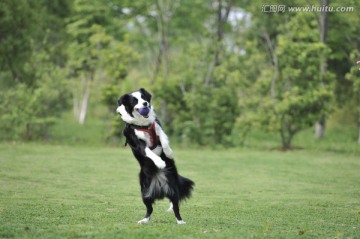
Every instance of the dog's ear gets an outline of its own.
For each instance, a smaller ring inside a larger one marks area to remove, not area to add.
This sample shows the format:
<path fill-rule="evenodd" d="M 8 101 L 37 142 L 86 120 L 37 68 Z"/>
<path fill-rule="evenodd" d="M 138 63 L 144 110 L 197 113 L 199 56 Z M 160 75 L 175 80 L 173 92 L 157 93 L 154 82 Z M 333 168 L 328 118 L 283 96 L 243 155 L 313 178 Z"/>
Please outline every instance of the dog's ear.
<path fill-rule="evenodd" d="M 119 106 L 124 105 L 126 112 L 132 117 L 133 117 L 132 110 L 133 110 L 132 106 L 133 108 L 132 101 L 133 97 L 131 95 L 127 94 L 124 95 L 119 98 L 118 103 Z"/>
<path fill-rule="evenodd" d="M 139 88 L 141 89 L 139 90 L 142 95 L 142 98 L 148 101 L 149 102 L 151 101 L 152 95 L 147 91 L 143 88 Z"/>
<path fill-rule="evenodd" d="M 130 100 L 130 95 L 128 94 L 124 94 L 126 95 L 121 96 L 118 101 L 118 106 L 124 105 L 128 105 Z"/>

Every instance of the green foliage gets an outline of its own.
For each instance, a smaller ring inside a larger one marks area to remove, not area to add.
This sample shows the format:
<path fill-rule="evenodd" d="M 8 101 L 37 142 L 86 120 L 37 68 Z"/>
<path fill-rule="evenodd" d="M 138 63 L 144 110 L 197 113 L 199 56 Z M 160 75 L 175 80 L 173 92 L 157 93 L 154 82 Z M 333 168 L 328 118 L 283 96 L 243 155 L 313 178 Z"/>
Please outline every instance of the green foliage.
<path fill-rule="evenodd" d="M 34 32 L 36 32 L 37 20 L 34 8 L 35 3 L 31 3 L 26 0 L 14 1 L 8 0 L 0 1 L 0 27 L 1 31 L 0 40 L 0 71 L 9 73 L 5 80 L 3 78 L 4 83 L 12 85 L 21 82 L 30 82 L 25 73 L 24 65 L 31 57 L 32 51 L 34 46 L 33 41 Z"/>
<path fill-rule="evenodd" d="M 123 87 L 122 86 L 127 78 L 129 69 L 133 63 L 137 62 L 140 58 L 140 56 L 130 45 L 126 40 L 122 41 L 117 41 L 113 38 L 111 45 L 106 48 L 102 52 L 103 56 L 102 63 L 103 70 L 105 71 L 107 80 L 106 84 L 104 84 L 102 90 L 101 101 L 112 111 L 117 105 L 117 101 L 121 93 L 120 93 Z"/>
<path fill-rule="evenodd" d="M 65 80 L 65 74 L 64 70 L 49 63 L 47 54 L 43 52 L 35 55 L 29 63 L 24 66 L 31 72 L 35 72 L 34 78 L 36 79 L 34 87 L 28 87 L 25 83 L 20 83 L 2 93 L 0 97 L 0 110 L 1 114 L 0 118 L 2 122 L 0 129 L 0 134 L 3 139 L 18 139 L 31 140 L 46 137 L 48 132 L 48 128 L 55 123 L 57 117 L 59 117 L 61 112 L 69 106 L 69 93 L 67 84 Z M 35 71 L 30 69 L 36 67 Z"/>
<path fill-rule="evenodd" d="M 100 116 L 90 112 L 102 110 L 104 125 L 113 124 L 113 135 L 121 135 L 122 124 L 114 114 L 118 97 L 126 92 L 145 87 L 154 93 L 154 102 L 167 133 L 180 141 L 203 145 L 214 144 L 231 145 L 235 142 L 244 142 L 246 135 L 253 128 L 276 132 L 283 136 L 282 145 L 290 148 L 292 139 L 297 133 L 313 124 L 320 117 L 327 117 L 334 108 L 345 106 L 354 110 L 346 116 L 359 124 L 357 69 L 353 67 L 359 47 L 359 1 L 346 0 L 341 3 L 329 1 L 331 7 L 353 6 L 354 12 L 328 12 L 328 32 L 325 44 L 320 42 L 319 32 L 320 12 L 287 12 L 282 13 L 264 12 L 258 2 L 217 0 L 210 2 L 206 0 L 185 1 L 173 0 L 136 1 L 124 0 L 52 0 L 21 0 L 17 1 L 3 0 L 0 4 L 0 71 L 1 115 L 6 115 L 2 129 L 2 138 L 20 138 L 25 134 L 27 138 L 39 138 L 33 135 L 45 135 L 58 113 L 69 110 L 68 97 L 72 101 L 74 115 L 80 116 L 89 111 L 92 118 Z M 18 119 L 18 114 L 10 105 L 11 99 L 21 102 L 35 114 Z M 282 0 L 273 0 L 272 5 L 299 6 L 319 5 L 317 1 L 287 3 Z M 39 133 L 25 133 L 25 117 L 34 125 L 30 131 Z M 228 20 L 224 20 L 227 8 L 231 10 Z M 36 109 L 36 104 L 47 101 L 40 109 Z"/>
<path fill-rule="evenodd" d="M 236 95 L 233 89 L 224 86 L 220 88 L 206 88 L 194 89 L 190 95 L 185 98 L 185 106 L 176 110 L 181 111 L 188 108 L 189 110 L 183 120 L 179 116 L 176 122 L 181 126 L 177 128 L 177 132 L 182 139 L 185 140 L 202 145 L 210 145 L 214 144 L 231 145 L 231 135 L 233 127 L 237 114 L 237 100 Z M 185 122 L 182 125 L 181 122 Z"/>
<path fill-rule="evenodd" d="M 77 0 L 74 5 L 74 14 L 68 19 L 68 23 L 66 27 L 68 33 L 71 37 L 71 42 L 67 48 L 67 53 L 68 59 L 67 66 L 72 84 L 72 96 L 74 100 L 74 108 L 75 116 L 80 123 L 84 123 L 85 119 L 84 115 L 88 111 L 87 107 L 90 98 L 94 97 L 92 91 L 98 92 L 100 96 L 95 99 L 105 104 L 109 111 L 114 112 L 121 89 L 121 85 L 128 74 L 129 66 L 137 60 L 139 56 L 133 49 L 128 42 L 125 35 L 121 34 L 121 29 L 111 33 L 111 29 L 118 25 L 113 19 L 119 20 L 118 16 L 111 18 L 108 16 L 114 14 L 115 6 L 111 7 L 107 2 L 99 1 L 93 1 L 91 5 L 87 1 Z M 116 128 L 114 135 L 118 135 Z"/>
<path fill-rule="evenodd" d="M 330 52 L 329 48 L 317 40 L 317 31 L 311 16 L 304 14 L 298 14 L 285 24 L 279 25 L 278 29 L 285 32 L 279 34 L 273 43 L 269 43 L 276 47 L 271 53 L 273 64 L 270 69 L 266 66 L 253 86 L 255 94 L 250 99 L 243 102 L 245 108 L 252 107 L 256 104 L 259 106 L 249 113 L 248 121 L 257 121 L 260 126 L 272 131 L 276 131 L 280 133 L 283 147 L 287 148 L 291 147 L 291 142 L 294 136 L 300 131 L 311 126 L 323 115 L 328 115 L 331 111 L 331 102 L 333 97 L 333 93 L 332 89 L 334 78 L 333 74 L 329 71 L 323 74 L 320 73 L 320 66 L 323 59 L 326 59 Z M 301 29 L 306 28 L 306 35 Z M 246 117 L 239 120 L 246 122 Z"/>
<path fill-rule="evenodd" d="M 65 40 L 54 32 L 59 29 L 49 27 L 60 26 L 61 22 L 58 15 L 51 11 L 37 2 L 29 1 L 21 1 L 17 2 L 9 1 L 1 1 L 1 7 L 0 22 L 1 28 L 5 30 L 0 38 L 1 44 L 0 50 L 1 54 L 0 61 L 3 62 L 0 74 L 1 83 L 0 96 L 0 119 L 2 123 L 0 126 L 0 134 L 2 139 L 20 139 L 29 140 L 47 137 L 49 127 L 53 125 L 60 113 L 67 109 L 69 96 L 65 72 L 62 67 L 63 63 L 62 58 L 54 55 L 58 53 L 49 46 L 55 46 L 61 49 L 58 38 Z M 67 4 L 64 2 L 61 5 L 62 8 Z M 52 11 L 56 8 L 54 4 Z M 52 24 L 48 23 L 48 19 Z M 46 29 L 40 29 L 42 27 Z"/>
<path fill-rule="evenodd" d="M 348 104 L 351 108 L 351 113 L 352 111 L 351 117 L 357 126 L 358 134 L 357 136 L 359 145 L 360 143 L 360 74 L 359 65 L 355 65 L 355 61 L 356 63 L 360 58 L 360 54 L 359 50 L 353 50 L 350 56 L 352 58 L 350 58 L 354 63 L 350 70 L 345 76 L 345 78 L 351 82 L 353 91 L 349 92 L 348 100 Z"/>
<path fill-rule="evenodd" d="M 180 62 L 173 69 L 173 73 L 166 79 L 158 79 L 154 87 L 154 93 L 158 99 L 155 103 L 164 122 L 167 132 L 176 136 L 183 143 L 190 142 L 191 144 L 206 145 L 220 144 L 228 146 L 232 145 L 231 141 L 232 132 L 238 112 L 238 99 L 236 89 L 239 79 L 238 72 L 235 66 L 238 63 L 235 57 L 228 62 L 216 67 L 212 75 L 213 79 L 211 85 L 206 85 L 205 79 L 208 69 L 207 59 L 212 55 L 207 52 L 207 45 L 195 44 L 190 46 L 182 52 L 176 55 Z"/>
<path fill-rule="evenodd" d="M 60 77 L 53 72 L 50 76 L 45 76 L 40 80 L 38 80 L 39 87 L 32 89 L 21 83 L 1 94 L 0 101 L 1 120 L 0 133 L 2 139 L 17 139 L 30 140 L 48 137 L 48 128 L 56 122 L 56 118 L 59 117 L 61 112 L 68 104 L 68 95 L 64 86 L 64 83 L 60 81 L 57 82 L 53 81 L 53 77 Z"/>
<path fill-rule="evenodd" d="M 352 87 L 355 98 L 357 96 L 359 96 L 360 88 L 359 66 L 359 65 L 354 64 L 360 59 L 360 54 L 359 50 L 353 50 L 350 55 L 350 58 L 353 63 L 354 61 L 354 63 L 349 72 L 344 77 L 352 82 Z"/>

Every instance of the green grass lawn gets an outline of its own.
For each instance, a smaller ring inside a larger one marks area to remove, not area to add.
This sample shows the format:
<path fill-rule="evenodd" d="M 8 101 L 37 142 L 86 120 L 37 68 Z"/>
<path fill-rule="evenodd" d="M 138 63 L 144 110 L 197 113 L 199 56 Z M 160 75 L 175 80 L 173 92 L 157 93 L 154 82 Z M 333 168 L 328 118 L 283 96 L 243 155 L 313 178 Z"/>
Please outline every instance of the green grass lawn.
<path fill-rule="evenodd" d="M 187 225 L 177 225 L 173 214 L 166 212 L 168 205 L 167 200 L 156 202 L 151 222 L 147 225 L 138 225 L 137 221 L 144 216 L 145 210 L 140 197 L 138 179 L 139 166 L 127 148 L 61 146 L 33 144 L 9 144 L 1 143 L 0 151 L 0 238 L 172 238 L 353 238 L 360 238 L 360 157 L 356 154 L 305 150 L 285 152 L 251 149 L 236 149 L 215 151 L 209 150 L 187 150 L 174 148 L 178 168 L 181 174 L 194 180 L 196 184 L 192 199 L 181 204 L 181 211 Z"/>

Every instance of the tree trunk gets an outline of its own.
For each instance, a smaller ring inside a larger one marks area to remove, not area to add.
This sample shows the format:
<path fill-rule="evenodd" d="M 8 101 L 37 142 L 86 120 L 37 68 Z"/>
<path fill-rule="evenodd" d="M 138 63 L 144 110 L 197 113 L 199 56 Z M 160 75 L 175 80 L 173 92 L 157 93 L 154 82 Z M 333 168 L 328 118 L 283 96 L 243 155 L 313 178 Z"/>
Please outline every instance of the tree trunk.
<path fill-rule="evenodd" d="M 328 15 L 326 11 L 322 11 L 319 19 L 316 15 L 316 19 L 317 19 L 320 36 L 320 41 L 325 44 L 326 44 L 327 40 L 328 22 Z M 325 128 L 326 119 L 324 115 L 322 115 L 316 124 L 315 129 L 315 134 L 316 138 L 320 139 L 324 136 L 326 127 Z M 321 79 L 320 80 L 320 84 L 323 85 L 323 76 L 326 74 L 327 70 L 327 60 L 324 56 L 320 65 L 320 75 Z M 331 0 L 319 0 L 319 3 L 321 7 L 323 6 L 328 7 L 329 5 L 329 1 Z"/>
<path fill-rule="evenodd" d="M 291 141 L 289 135 L 286 134 L 288 133 L 286 133 L 284 128 L 283 127 L 280 131 L 281 138 L 282 144 L 282 149 L 289 149 L 291 146 Z"/>
<path fill-rule="evenodd" d="M 76 120 L 78 119 L 79 111 L 78 95 L 76 91 L 77 90 L 73 90 L 73 115 Z"/>
<path fill-rule="evenodd" d="M 94 78 L 94 73 L 92 70 L 87 78 L 85 72 L 85 76 L 82 77 L 81 82 L 80 90 L 78 91 L 74 86 L 73 99 L 73 111 L 75 119 L 77 120 L 79 124 L 83 125 L 85 122 L 88 109 L 88 105 L 90 97 L 91 92 L 91 88 L 92 82 Z"/>
<path fill-rule="evenodd" d="M 156 12 L 157 33 L 157 37 L 158 49 L 156 49 L 157 53 L 154 67 L 151 78 L 151 83 L 154 84 L 159 75 L 163 80 L 167 80 L 170 70 L 170 63 L 169 54 L 170 44 L 168 39 L 170 30 L 169 25 L 172 17 L 175 10 L 176 5 L 173 0 L 155 0 Z M 167 103 L 164 99 L 160 101 L 161 110 L 158 116 L 164 123 L 169 121 Z"/>
<path fill-rule="evenodd" d="M 326 121 L 325 116 L 321 116 L 318 122 L 316 122 L 315 127 L 315 135 L 317 139 L 321 139 L 324 136 L 326 127 Z"/>
<path fill-rule="evenodd" d="M 299 132 L 300 128 L 295 126 L 291 124 L 291 120 L 290 122 L 286 119 L 286 115 L 283 115 L 280 120 L 281 126 L 280 132 L 281 136 L 282 144 L 284 150 L 291 149 L 292 149 L 292 141 L 295 135 Z"/>
<path fill-rule="evenodd" d="M 228 0 L 225 9 L 223 9 L 223 0 L 218 0 L 217 2 L 218 6 L 216 14 L 217 14 L 217 21 L 216 38 L 214 55 L 213 60 L 210 64 L 208 68 L 208 71 L 205 80 L 205 86 L 209 86 L 212 80 L 212 73 L 215 67 L 220 65 L 220 63 L 219 56 L 221 51 L 223 38 L 224 38 L 224 31 L 225 25 L 228 19 L 229 14 L 232 6 L 232 0 Z M 225 12 L 222 11 L 225 10 Z"/>
<path fill-rule="evenodd" d="M 169 30 L 169 25 L 174 9 L 174 4 L 172 0 L 155 0 L 156 8 L 156 16 L 158 32 L 158 42 L 159 46 L 158 53 L 155 63 L 155 67 L 152 78 L 152 82 L 155 81 L 161 69 L 163 73 L 162 75 L 165 80 L 169 73 L 169 44 L 168 40 Z"/>
<path fill-rule="evenodd" d="M 85 122 L 88 108 L 88 104 L 90 96 L 90 89 L 91 89 L 90 85 L 90 81 L 88 81 L 88 83 L 86 87 L 85 92 L 82 98 L 81 107 L 79 112 L 78 121 L 82 126 Z"/>
<path fill-rule="evenodd" d="M 278 59 L 276 53 L 276 46 L 273 44 L 267 31 L 265 31 L 264 34 L 263 33 L 266 43 L 267 47 L 271 56 L 271 64 L 274 70 L 274 71 L 271 83 L 271 96 L 273 101 L 275 101 L 276 97 L 276 80 L 278 79 L 279 75 Z"/>

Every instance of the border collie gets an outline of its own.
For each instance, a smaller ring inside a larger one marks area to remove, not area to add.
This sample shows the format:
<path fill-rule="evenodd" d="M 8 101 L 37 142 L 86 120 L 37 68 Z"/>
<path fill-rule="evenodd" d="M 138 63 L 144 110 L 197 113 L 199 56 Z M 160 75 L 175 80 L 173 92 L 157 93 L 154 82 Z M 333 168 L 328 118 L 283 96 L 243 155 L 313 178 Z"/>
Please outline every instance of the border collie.
<path fill-rule="evenodd" d="M 179 202 L 184 199 L 190 198 L 194 183 L 193 181 L 178 174 L 173 157 L 173 152 L 169 145 L 169 141 L 167 136 L 163 130 L 151 104 L 151 94 L 142 88 L 140 90 L 130 93 L 124 95 L 119 98 L 117 111 L 126 125 L 123 133 L 126 138 L 125 145 L 129 145 L 141 168 L 139 176 L 142 198 L 147 210 L 144 218 L 137 223 L 149 223 L 153 209 L 152 204 L 158 199 L 168 198 L 170 201 L 170 206 L 169 210 L 173 210 L 178 224 L 185 224 L 180 215 L 179 210 Z"/>

